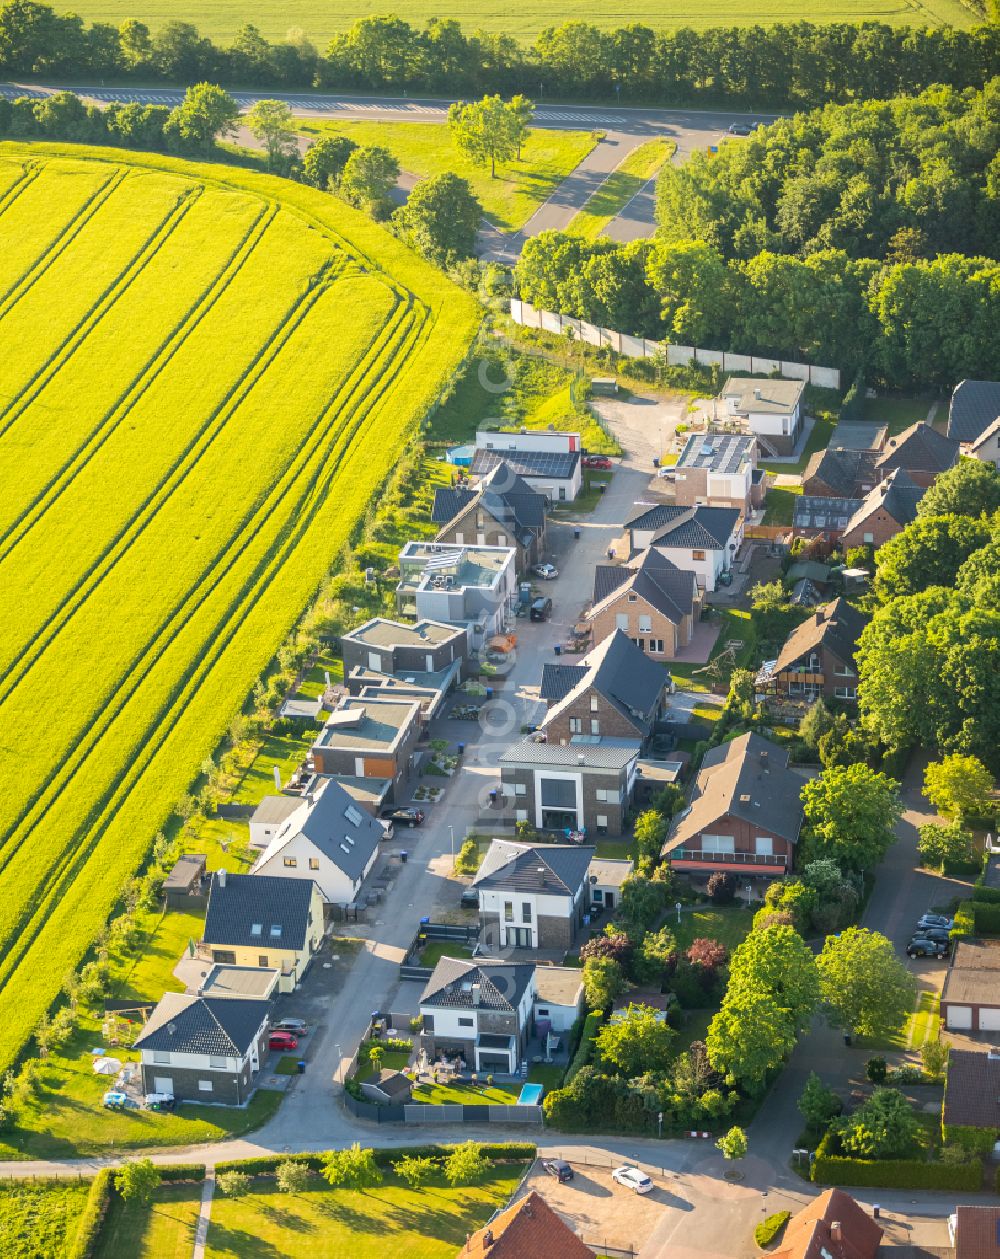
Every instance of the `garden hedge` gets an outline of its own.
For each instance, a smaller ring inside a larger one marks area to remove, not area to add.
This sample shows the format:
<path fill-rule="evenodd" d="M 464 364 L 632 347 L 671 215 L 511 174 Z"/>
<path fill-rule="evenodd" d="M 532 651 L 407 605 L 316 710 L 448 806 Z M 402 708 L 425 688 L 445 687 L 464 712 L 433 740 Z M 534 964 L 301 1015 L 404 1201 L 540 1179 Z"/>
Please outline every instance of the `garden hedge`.
<path fill-rule="evenodd" d="M 603 1012 L 595 1011 L 588 1014 L 584 1022 L 579 1044 L 572 1060 L 564 1076 L 563 1082 L 564 1086 L 572 1080 L 581 1068 L 591 1063 L 595 1054 L 595 1038 L 603 1020 Z"/>
<path fill-rule="evenodd" d="M 80 1218 L 76 1235 L 67 1248 L 67 1259 L 89 1259 L 93 1254 L 110 1201 L 113 1188 L 114 1168 L 107 1167 L 100 1170 L 92 1181 L 85 1206 Z"/>
<path fill-rule="evenodd" d="M 990 1155 L 999 1134 L 994 1130 L 968 1126 L 946 1125 L 942 1124 L 942 1136 L 946 1143 L 956 1145 L 974 1154 Z"/>
<path fill-rule="evenodd" d="M 309 1154 L 304 1153 L 267 1156 L 221 1162 L 216 1165 L 216 1174 L 238 1170 L 250 1175 L 273 1174 L 279 1165 L 287 1161 L 303 1163 L 314 1171 L 320 1171 L 324 1164 L 325 1152 Z M 436 1158 L 446 1157 L 454 1147 L 449 1145 L 425 1145 L 382 1148 L 374 1148 L 373 1153 L 376 1164 L 383 1169 L 391 1168 L 392 1164 L 407 1156 L 419 1158 L 425 1157 Z M 480 1148 L 484 1156 L 495 1162 L 516 1162 L 533 1160 L 537 1154 L 537 1147 L 532 1143 L 483 1143 Z"/>
<path fill-rule="evenodd" d="M 978 903 L 1000 905 L 1000 888 L 989 887 L 977 885 L 973 888 L 972 901 Z"/>
<path fill-rule="evenodd" d="M 849 1186 L 939 1190 L 972 1192 L 980 1190 L 982 1183 L 982 1161 L 977 1158 L 963 1164 L 949 1164 L 916 1160 L 870 1160 L 849 1158 L 830 1154 L 831 1137 L 829 1133 L 820 1144 L 811 1170 L 811 1178 L 815 1182 Z"/>
<path fill-rule="evenodd" d="M 205 1178 L 205 1168 L 203 1164 L 165 1164 L 156 1166 L 163 1182 L 202 1182 Z"/>
<path fill-rule="evenodd" d="M 754 1231 L 754 1238 L 758 1246 L 763 1249 L 773 1243 L 788 1222 L 792 1213 L 788 1210 L 782 1210 L 771 1215 L 757 1225 Z"/>
<path fill-rule="evenodd" d="M 984 903 L 980 902 L 977 896 L 972 903 L 972 907 L 974 929 L 977 934 L 1000 934 L 1000 904 Z"/>

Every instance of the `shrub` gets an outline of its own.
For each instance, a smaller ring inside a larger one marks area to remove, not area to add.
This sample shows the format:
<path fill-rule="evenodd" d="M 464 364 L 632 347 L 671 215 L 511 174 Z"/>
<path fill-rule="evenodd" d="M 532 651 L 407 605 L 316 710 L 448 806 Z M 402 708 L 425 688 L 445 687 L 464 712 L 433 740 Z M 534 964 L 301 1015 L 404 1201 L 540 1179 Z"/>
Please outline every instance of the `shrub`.
<path fill-rule="evenodd" d="M 707 885 L 707 892 L 712 902 L 719 906 L 732 904 L 735 899 L 736 891 L 736 880 L 731 874 L 717 871 L 709 879 Z"/>
<path fill-rule="evenodd" d="M 245 1172 L 234 1169 L 219 1174 L 216 1182 L 219 1189 L 225 1197 L 238 1198 L 244 1196 L 249 1192 L 251 1185 L 251 1177 Z M 278 1170 L 280 1178 L 281 1172 L 280 1166 Z"/>
<path fill-rule="evenodd" d="M 887 1064 L 885 1058 L 875 1056 L 867 1060 L 866 1067 L 866 1076 L 873 1083 L 880 1084 L 885 1081 L 887 1073 Z"/>
<path fill-rule="evenodd" d="M 814 1182 L 848 1186 L 938 1190 L 971 1192 L 980 1190 L 982 1179 L 982 1163 L 977 1159 L 959 1165 L 911 1160 L 878 1160 L 841 1157 L 830 1152 L 835 1141 L 831 1133 L 820 1144 L 813 1163 L 811 1175 Z"/>
<path fill-rule="evenodd" d="M 580 1069 L 592 1062 L 596 1051 L 596 1037 L 603 1020 L 603 1015 L 601 1011 L 595 1011 L 588 1014 L 583 1022 L 582 1029 L 578 1046 L 564 1078 L 564 1085 L 569 1084 Z"/>
<path fill-rule="evenodd" d="M 1000 888 L 989 887 L 976 885 L 973 891 L 973 900 L 978 903 L 993 904 L 1000 905 Z"/>
<path fill-rule="evenodd" d="M 835 1117 L 841 1113 L 843 1103 L 832 1089 L 823 1084 L 820 1078 L 815 1072 L 811 1072 L 798 1102 L 798 1108 L 810 1129 L 814 1131 L 823 1131 Z"/>
<path fill-rule="evenodd" d="M 1000 934 L 1000 905 L 986 904 L 974 900 L 972 904 L 973 920 L 973 929 L 976 934 Z"/>
<path fill-rule="evenodd" d="M 114 1169 L 109 1167 L 101 1169 L 93 1179 L 83 1211 L 80 1217 L 76 1235 L 67 1250 L 67 1259 L 90 1259 L 94 1252 L 104 1218 L 110 1202 L 113 1183 Z"/>
<path fill-rule="evenodd" d="M 755 1227 L 754 1238 L 758 1246 L 763 1249 L 778 1239 L 791 1216 L 791 1212 L 787 1210 L 782 1210 L 771 1215 Z"/>
<path fill-rule="evenodd" d="M 465 875 L 474 875 L 478 869 L 479 863 L 479 850 L 477 840 L 470 838 L 463 842 L 455 862 L 455 869 L 457 873 Z"/>
<path fill-rule="evenodd" d="M 909 1152 L 913 1147 L 918 1126 L 916 1118 L 908 1101 L 898 1090 L 887 1088 L 876 1088 L 872 1096 L 848 1116 L 834 1124 L 842 1148 L 848 1155 L 866 1158 L 893 1158 Z"/>

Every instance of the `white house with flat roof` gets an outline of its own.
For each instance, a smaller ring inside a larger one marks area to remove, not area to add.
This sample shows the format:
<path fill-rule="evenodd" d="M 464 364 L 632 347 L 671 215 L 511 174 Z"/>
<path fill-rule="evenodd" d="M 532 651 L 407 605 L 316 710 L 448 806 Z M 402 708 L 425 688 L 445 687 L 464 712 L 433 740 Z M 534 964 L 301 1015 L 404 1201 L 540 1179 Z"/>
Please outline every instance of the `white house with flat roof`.
<path fill-rule="evenodd" d="M 720 395 L 721 411 L 717 419 L 739 419 L 748 430 L 757 436 L 765 453 L 781 456 L 792 454 L 802 429 L 804 382 L 800 380 L 790 380 L 766 377 L 731 377 L 726 383 Z"/>
<path fill-rule="evenodd" d="M 397 605 L 401 613 L 466 628 L 472 648 L 477 649 L 493 635 L 502 632 L 514 617 L 517 591 L 516 548 L 415 541 L 407 542 L 399 556 L 400 579 L 396 591 Z"/>
<path fill-rule="evenodd" d="M 476 449 L 471 462 L 470 473 L 477 478 L 487 477 L 502 463 L 533 490 L 555 503 L 575 500 L 582 486 L 582 446 L 580 434 L 553 430 L 522 430 L 515 432 L 479 431 L 476 435 Z"/>
<path fill-rule="evenodd" d="M 755 477 L 757 466 L 757 439 L 753 434 L 701 433 L 690 436 L 674 467 L 660 470 L 660 479 L 673 494 L 673 503 L 690 507 L 703 505 L 739 508 L 746 516 L 763 501 L 764 486 L 762 477 Z"/>

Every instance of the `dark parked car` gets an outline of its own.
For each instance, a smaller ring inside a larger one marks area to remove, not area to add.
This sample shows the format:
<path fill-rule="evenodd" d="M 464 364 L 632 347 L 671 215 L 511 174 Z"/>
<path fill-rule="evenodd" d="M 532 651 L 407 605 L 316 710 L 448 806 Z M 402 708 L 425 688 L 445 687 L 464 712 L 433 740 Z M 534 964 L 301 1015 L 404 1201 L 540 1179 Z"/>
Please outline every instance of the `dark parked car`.
<path fill-rule="evenodd" d="M 460 904 L 462 908 L 468 908 L 477 909 L 479 905 L 479 897 L 478 890 L 471 887 L 463 889 L 460 900 Z"/>
<path fill-rule="evenodd" d="M 612 463 L 609 457 L 602 455 L 585 455 L 582 459 L 582 467 L 590 469 L 608 470 L 612 468 Z"/>
<path fill-rule="evenodd" d="M 945 942 L 930 939 L 925 936 L 917 936 L 910 941 L 906 949 L 907 956 L 911 958 L 920 957 L 927 957 L 939 959 L 947 956 L 950 946 Z"/>
<path fill-rule="evenodd" d="M 425 815 L 421 810 L 409 807 L 394 807 L 383 809 L 380 813 L 380 819 L 388 820 L 398 825 L 404 825 L 410 827 L 414 827 L 423 823 Z"/>
<path fill-rule="evenodd" d="M 534 622 L 543 622 L 550 616 L 552 608 L 552 599 L 545 597 L 538 597 L 532 603 L 530 609 L 530 620 Z"/>
<path fill-rule="evenodd" d="M 954 927 L 954 918 L 943 915 L 932 913 L 926 913 L 918 920 L 917 929 L 921 932 L 928 928 L 941 928 L 949 930 Z"/>
<path fill-rule="evenodd" d="M 273 1024 L 272 1031 L 279 1032 L 285 1032 L 297 1037 L 306 1035 L 308 1028 L 307 1024 L 303 1019 L 294 1017 L 284 1017 Z"/>
<path fill-rule="evenodd" d="M 559 1159 L 547 1159 L 543 1161 L 543 1167 L 547 1173 L 554 1177 L 561 1182 L 571 1181 L 574 1177 L 574 1173 L 570 1164 L 563 1160 Z"/>
<path fill-rule="evenodd" d="M 938 927 L 925 927 L 918 928 L 915 934 L 922 938 L 926 938 L 943 943 L 950 943 L 951 937 L 950 931 L 946 929 Z"/>

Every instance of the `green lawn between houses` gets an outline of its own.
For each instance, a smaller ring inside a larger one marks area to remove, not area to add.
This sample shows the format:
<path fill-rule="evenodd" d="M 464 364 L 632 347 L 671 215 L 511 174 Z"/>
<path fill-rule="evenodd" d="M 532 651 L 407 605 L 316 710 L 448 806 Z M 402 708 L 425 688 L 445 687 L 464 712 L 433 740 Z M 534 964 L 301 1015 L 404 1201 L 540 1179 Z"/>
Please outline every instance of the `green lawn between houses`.
<path fill-rule="evenodd" d="M 41 1180 L 32 1182 L 13 1181 L 0 1184 L 0 1251 L 5 1259 L 52 1259 L 65 1253 L 67 1243 L 75 1234 L 78 1221 L 87 1199 L 90 1184 L 86 1181 L 62 1180 Z"/>

